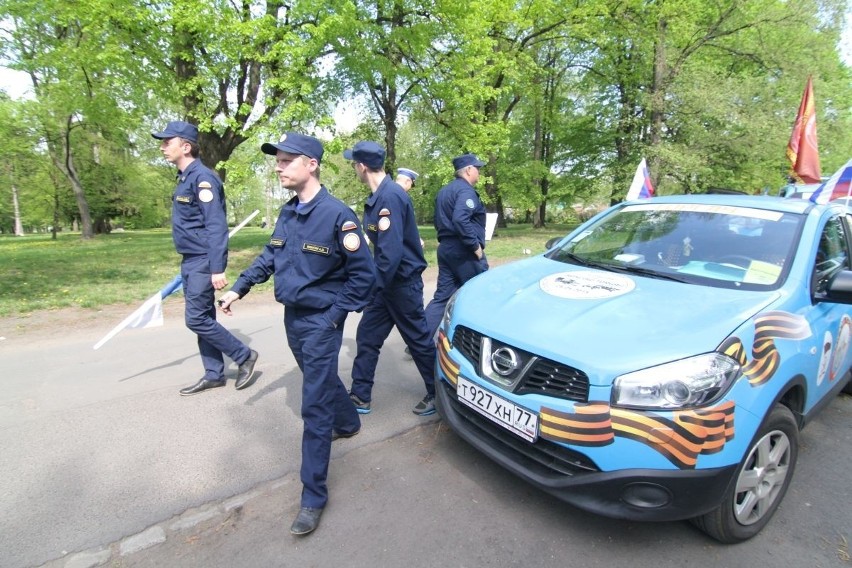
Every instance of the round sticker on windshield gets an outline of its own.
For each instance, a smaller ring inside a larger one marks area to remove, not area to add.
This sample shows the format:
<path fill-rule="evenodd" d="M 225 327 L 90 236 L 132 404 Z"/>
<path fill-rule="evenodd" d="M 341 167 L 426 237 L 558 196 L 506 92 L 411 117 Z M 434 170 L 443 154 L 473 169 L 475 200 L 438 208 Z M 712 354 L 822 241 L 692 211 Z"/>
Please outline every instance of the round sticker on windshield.
<path fill-rule="evenodd" d="M 577 271 L 575 272 L 564 272 L 550 275 L 540 280 L 540 288 L 546 293 L 557 297 L 569 299 L 601 299 L 615 297 L 632 291 L 635 287 L 635 282 L 629 278 L 615 274 Z"/>

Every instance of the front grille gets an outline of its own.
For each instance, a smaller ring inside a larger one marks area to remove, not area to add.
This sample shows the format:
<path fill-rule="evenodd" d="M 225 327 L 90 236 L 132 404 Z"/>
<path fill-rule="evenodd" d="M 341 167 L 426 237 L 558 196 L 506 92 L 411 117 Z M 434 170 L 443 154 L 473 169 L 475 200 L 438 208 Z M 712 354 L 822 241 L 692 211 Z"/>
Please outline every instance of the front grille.
<path fill-rule="evenodd" d="M 482 334 L 464 326 L 457 326 L 454 333 L 452 343 L 453 347 L 461 353 L 474 367 L 478 368 L 481 354 L 481 344 Z"/>
<path fill-rule="evenodd" d="M 588 402 L 589 384 L 588 376 L 580 370 L 546 359 L 537 357 L 533 354 L 514 348 L 523 354 L 525 360 L 535 357 L 536 361 L 525 375 L 517 384 L 513 391 L 517 394 L 540 394 L 557 398 L 579 402 Z M 481 359 L 482 339 L 482 334 L 464 326 L 457 326 L 454 332 L 452 344 L 478 371 Z"/>
<path fill-rule="evenodd" d="M 513 460 L 517 462 L 522 459 L 526 460 L 527 466 L 544 474 L 575 475 L 581 473 L 600 471 L 596 464 L 590 460 L 586 456 L 540 437 L 535 443 L 531 443 L 502 428 L 465 405 L 459 402 L 454 391 L 450 385 L 441 380 L 440 385 L 447 390 L 447 397 L 453 411 L 479 432 L 496 441 L 498 445 L 511 450 L 515 456 Z"/>
<path fill-rule="evenodd" d="M 586 374 L 576 369 L 544 359 L 539 359 L 515 391 L 518 394 L 534 393 L 547 395 L 569 400 L 587 402 L 589 393 L 589 382 Z"/>

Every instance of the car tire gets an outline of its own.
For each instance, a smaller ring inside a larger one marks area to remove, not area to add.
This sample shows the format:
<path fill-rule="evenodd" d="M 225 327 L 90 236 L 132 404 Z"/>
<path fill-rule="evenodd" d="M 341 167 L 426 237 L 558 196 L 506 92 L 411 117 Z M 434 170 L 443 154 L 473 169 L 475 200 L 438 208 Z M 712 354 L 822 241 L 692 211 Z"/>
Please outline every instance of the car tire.
<path fill-rule="evenodd" d="M 692 524 L 710 536 L 723 543 L 730 544 L 744 541 L 758 534 L 768 522 L 782 501 L 792 479 L 798 454 L 798 426 L 792 411 L 784 405 L 778 404 L 772 410 L 755 437 L 737 471 L 733 482 L 727 491 L 721 504 L 715 509 L 703 515 L 689 520 Z"/>
<path fill-rule="evenodd" d="M 842 378 L 847 381 L 841 391 L 842 393 L 852 395 L 852 377 L 849 376 L 852 375 L 852 368 Z"/>

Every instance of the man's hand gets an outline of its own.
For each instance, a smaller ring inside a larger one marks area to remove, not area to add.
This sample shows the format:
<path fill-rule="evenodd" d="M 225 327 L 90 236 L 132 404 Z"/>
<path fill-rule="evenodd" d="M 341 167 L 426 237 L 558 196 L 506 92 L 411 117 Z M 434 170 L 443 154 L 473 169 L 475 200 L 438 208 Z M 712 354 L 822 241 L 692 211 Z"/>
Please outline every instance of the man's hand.
<path fill-rule="evenodd" d="M 483 256 L 483 250 L 481 246 L 478 246 L 475 252 L 474 253 L 477 259 L 481 260 Z"/>
<path fill-rule="evenodd" d="M 220 290 L 227 286 L 228 282 L 225 273 L 219 273 L 213 274 L 211 280 L 215 290 Z"/>
<path fill-rule="evenodd" d="M 231 316 L 232 314 L 230 307 L 233 302 L 239 300 L 240 296 L 236 292 L 232 291 L 228 291 L 223 295 L 220 298 L 217 302 L 217 304 L 220 310 L 227 315 Z"/>

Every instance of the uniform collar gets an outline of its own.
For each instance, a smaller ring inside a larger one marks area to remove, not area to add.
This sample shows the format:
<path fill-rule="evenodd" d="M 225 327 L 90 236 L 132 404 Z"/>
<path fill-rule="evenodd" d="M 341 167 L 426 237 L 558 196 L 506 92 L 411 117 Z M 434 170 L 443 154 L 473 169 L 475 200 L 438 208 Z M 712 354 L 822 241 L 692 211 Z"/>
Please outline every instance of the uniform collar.
<path fill-rule="evenodd" d="M 323 184 L 319 191 L 310 202 L 304 205 L 302 209 L 297 212 L 296 207 L 299 203 L 298 196 L 293 197 L 284 208 L 300 215 L 308 215 L 315 208 L 318 203 L 326 198 L 329 194 L 327 189 Z"/>
<path fill-rule="evenodd" d="M 469 187 L 475 191 L 475 187 L 468 182 L 469 181 L 461 177 L 456 177 L 454 181 L 455 181 L 462 185 Z"/>
<path fill-rule="evenodd" d="M 375 192 L 371 192 L 371 194 L 366 201 L 367 205 L 371 206 L 375 205 L 376 202 L 381 191 L 391 183 L 395 183 L 390 177 L 386 175 L 380 183 Z"/>
<path fill-rule="evenodd" d="M 180 181 L 184 181 L 189 173 L 191 173 L 198 165 L 199 159 L 195 159 L 188 164 L 184 170 L 178 170 L 177 176 Z"/>

